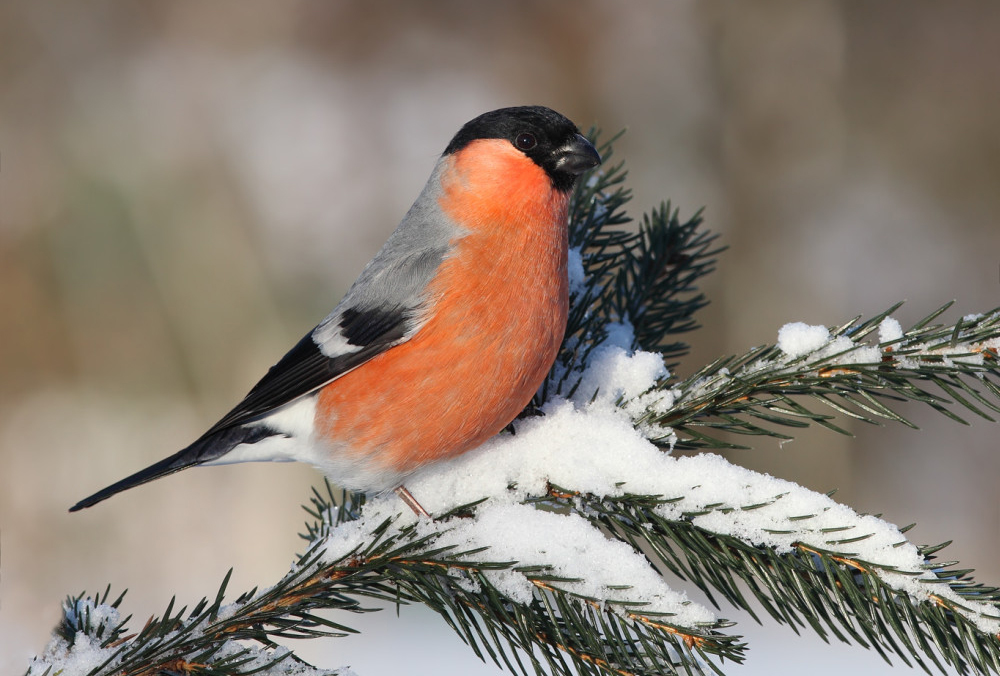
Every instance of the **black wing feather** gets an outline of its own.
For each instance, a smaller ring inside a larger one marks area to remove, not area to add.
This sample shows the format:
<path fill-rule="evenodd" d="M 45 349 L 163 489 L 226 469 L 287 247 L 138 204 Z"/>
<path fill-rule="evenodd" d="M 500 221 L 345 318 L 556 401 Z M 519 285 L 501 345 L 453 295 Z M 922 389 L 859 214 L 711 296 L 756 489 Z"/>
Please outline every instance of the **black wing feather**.
<path fill-rule="evenodd" d="M 413 310 L 408 308 L 374 308 L 366 311 L 349 308 L 342 313 L 339 323 L 341 333 L 350 344 L 359 346 L 360 350 L 333 357 L 325 355 L 313 338 L 313 331 L 306 335 L 278 362 L 274 365 L 237 406 L 207 431 L 206 435 L 254 420 L 274 409 L 318 389 L 403 341 L 412 327 Z"/>

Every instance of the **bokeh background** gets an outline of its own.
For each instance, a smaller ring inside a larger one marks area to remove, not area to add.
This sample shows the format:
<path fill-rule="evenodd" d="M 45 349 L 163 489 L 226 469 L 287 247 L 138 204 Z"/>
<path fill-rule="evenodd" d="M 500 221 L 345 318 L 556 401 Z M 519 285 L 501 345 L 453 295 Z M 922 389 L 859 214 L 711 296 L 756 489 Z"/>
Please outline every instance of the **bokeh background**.
<path fill-rule="evenodd" d="M 678 1 L 470 2 L 225 0 L 210 3 L 1 1 L 0 18 L 0 673 L 21 673 L 30 655 L 43 649 L 67 593 L 130 588 L 125 604 L 138 626 L 176 594 L 181 604 L 212 594 L 231 565 L 234 592 L 276 581 L 299 549 L 303 502 L 320 475 L 292 465 L 247 465 L 186 471 L 72 516 L 65 509 L 79 498 L 181 447 L 226 411 L 281 354 L 333 306 L 421 189 L 436 156 L 463 121 L 491 108 L 532 102 L 553 106 L 584 126 L 629 130 L 616 148 L 630 169 L 634 216 L 669 198 L 686 216 L 705 205 L 707 224 L 731 247 L 704 286 L 711 300 L 682 373 L 716 356 L 773 340 L 788 321 L 834 324 L 908 300 L 898 316 L 910 323 L 951 298 L 959 301 L 948 318 L 1000 306 L 1000 4 L 989 2 Z M 980 421 L 967 428 L 913 407 L 906 410 L 924 429 L 857 427 L 854 440 L 820 431 L 732 455 L 739 462 L 824 491 L 838 487 L 840 500 L 903 525 L 917 520 L 916 542 L 956 541 L 945 554 L 978 569 L 983 581 L 999 582 L 998 427 Z M 417 608 L 365 617 L 363 636 L 302 645 L 302 654 L 324 666 L 352 665 L 360 673 L 498 673 L 477 661 L 443 625 Z M 765 628 L 726 608 L 753 640 L 749 663 L 730 674 L 787 673 L 807 663 L 812 673 L 881 673 L 882 661 L 872 652 Z"/>

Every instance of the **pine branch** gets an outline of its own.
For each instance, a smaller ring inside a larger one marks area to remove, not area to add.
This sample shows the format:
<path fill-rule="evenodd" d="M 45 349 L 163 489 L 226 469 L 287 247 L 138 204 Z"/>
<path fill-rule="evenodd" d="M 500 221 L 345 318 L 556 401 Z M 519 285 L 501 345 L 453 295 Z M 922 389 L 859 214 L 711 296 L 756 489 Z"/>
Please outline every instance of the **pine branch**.
<path fill-rule="evenodd" d="M 729 625 L 722 621 L 694 628 L 673 623 L 669 614 L 645 608 L 647 604 L 588 596 L 570 588 L 578 580 L 553 573 L 549 566 L 491 560 L 485 547 L 461 551 L 454 545 L 444 545 L 451 522 L 467 520 L 474 515 L 479 505 L 460 505 L 434 521 L 433 535 L 417 536 L 428 529 L 428 524 L 401 526 L 397 535 L 402 539 L 416 539 L 430 568 L 421 570 L 413 561 L 395 560 L 394 581 L 403 599 L 420 601 L 439 613 L 480 658 L 488 658 L 514 673 L 589 674 L 701 674 L 698 664 L 709 654 L 741 662 L 743 646 L 736 639 L 715 631 Z M 329 523 L 335 528 L 360 518 L 360 514 L 340 511 L 331 500 L 323 501 L 314 496 L 314 512 L 319 518 L 309 532 L 322 533 Z M 508 571 L 523 576 L 533 587 L 530 602 L 512 602 L 509 590 L 499 588 L 494 581 Z M 369 556 L 347 553 L 347 561 L 355 565 Z M 466 542 L 460 534 L 456 540 Z"/>
<path fill-rule="evenodd" d="M 672 210 L 669 201 L 644 216 L 635 243 L 624 251 L 625 259 L 618 271 L 618 278 L 609 287 L 616 293 L 608 300 L 614 315 L 630 323 L 635 333 L 636 347 L 661 354 L 667 361 L 687 354 L 689 346 L 676 340 L 677 335 L 699 328 L 693 314 L 708 304 L 706 297 L 696 289 L 697 279 L 715 270 L 716 257 L 725 247 L 712 248 L 718 235 L 703 232 L 700 212 L 682 224 L 677 210 Z M 676 366 L 668 361 L 667 369 Z"/>
<path fill-rule="evenodd" d="M 891 651 L 910 667 L 912 661 L 928 671 L 920 653 L 939 669 L 952 664 L 962 673 L 995 673 L 1000 670 L 1000 640 L 977 624 L 982 612 L 994 621 L 999 613 L 1000 590 L 972 583 L 965 572 L 934 561 L 933 554 L 944 546 L 917 548 L 923 569 L 904 570 L 884 563 L 865 560 L 850 552 L 851 545 L 869 538 L 871 534 L 841 538 L 837 528 L 824 528 L 825 547 L 794 540 L 785 548 L 755 544 L 742 537 L 718 533 L 691 522 L 708 511 L 733 510 L 733 506 L 704 507 L 695 512 L 683 512 L 680 519 L 664 518 L 661 507 L 674 507 L 684 499 L 666 500 L 660 497 L 628 495 L 613 499 L 574 494 L 556 488 L 543 502 L 564 507 L 571 498 L 578 510 L 582 505 L 592 521 L 629 544 L 648 553 L 651 559 L 678 577 L 692 581 L 714 601 L 713 591 L 758 619 L 755 606 L 763 607 L 776 622 L 810 628 L 825 639 L 831 633 L 842 641 L 873 648 L 887 660 Z M 892 583 L 895 575 L 919 579 L 927 592 L 918 595 Z M 805 522 L 815 515 L 789 516 L 789 521 Z M 737 509 L 754 510 L 766 505 L 746 505 Z M 938 585 L 950 593 L 935 593 Z M 749 590 L 752 600 L 742 590 Z"/>
<path fill-rule="evenodd" d="M 62 641 L 49 652 L 73 652 L 75 642 L 90 638 L 87 648 L 101 657 L 86 674 L 126 674 L 136 676 L 166 672 L 226 674 L 249 674 L 276 667 L 293 656 L 288 651 L 237 650 L 234 641 L 252 640 L 273 649 L 278 639 L 344 636 L 355 631 L 318 613 L 330 610 L 366 612 L 361 602 L 367 599 L 404 603 L 421 602 L 440 614 L 481 659 L 487 657 L 514 673 L 591 674 L 700 674 L 699 664 L 708 653 L 739 661 L 742 645 L 706 626 L 695 631 L 671 624 L 669 616 L 644 610 L 639 604 L 592 599 L 565 588 L 574 581 L 554 574 L 545 567 L 517 566 L 517 562 L 476 559 L 483 551 L 436 544 L 447 530 L 449 519 L 464 519 L 473 507 L 461 508 L 439 519 L 432 534 L 421 534 L 420 523 L 396 524 L 393 519 L 364 523 L 363 544 L 330 558 L 328 540 L 321 536 L 361 518 L 349 496 L 339 507 L 315 494 L 311 511 L 321 518 L 309 528 L 311 546 L 285 578 L 271 589 L 243 594 L 231 605 L 223 606 L 228 574 L 212 604 L 205 598 L 191 610 L 173 611 L 173 600 L 161 618 L 150 619 L 138 634 L 126 635 L 128 618 L 118 622 L 116 610 L 123 597 L 107 606 L 107 591 L 102 599 L 69 599 L 58 634 Z M 514 603 L 494 583 L 490 573 L 514 571 L 525 577 L 538 591 L 529 603 Z M 27 673 L 46 674 L 41 661 Z"/>
<path fill-rule="evenodd" d="M 720 432 L 791 439 L 771 426 L 801 428 L 815 423 L 841 433 L 848 433 L 833 421 L 836 416 L 805 405 L 804 397 L 835 413 L 868 423 L 886 420 L 917 427 L 892 408 L 905 401 L 918 401 L 965 425 L 965 421 L 953 409 L 958 405 L 987 420 L 1000 410 L 996 400 L 1000 394 L 998 355 L 1000 344 L 1000 308 L 985 314 L 966 317 L 951 325 L 930 323 L 949 307 L 950 302 L 896 337 L 870 344 L 864 340 L 887 322 L 901 303 L 866 321 L 856 319 L 830 331 L 828 340 L 804 355 L 788 356 L 776 344 L 755 348 L 742 356 L 720 359 L 679 383 L 665 383 L 663 387 L 679 393 L 669 413 L 651 412 L 638 421 L 645 425 L 669 427 L 676 435 L 677 448 L 720 448 L 737 446 L 720 438 Z M 942 395 L 929 390 L 927 386 L 936 386 Z"/>
<path fill-rule="evenodd" d="M 612 164 L 613 144 L 622 133 L 597 146 L 605 160 L 602 169 L 576 187 L 570 212 L 571 282 L 571 307 L 563 346 L 555 366 L 534 401 L 536 407 L 556 394 L 571 396 L 579 384 L 579 377 L 597 347 L 607 338 L 608 324 L 627 323 L 635 333 L 632 347 L 660 352 L 667 360 L 685 355 L 690 347 L 676 336 L 698 328 L 693 315 L 709 301 L 695 288 L 698 280 L 715 269 L 716 258 L 726 247 L 715 246 L 718 236 L 704 229 L 700 212 L 683 222 L 668 201 L 644 217 L 636 231 L 621 229 L 632 221 L 623 210 L 632 193 L 622 186 L 627 176 L 622 163 Z M 580 266 L 574 281 L 573 262 Z M 589 136 L 596 141 L 597 131 L 591 130 Z"/>

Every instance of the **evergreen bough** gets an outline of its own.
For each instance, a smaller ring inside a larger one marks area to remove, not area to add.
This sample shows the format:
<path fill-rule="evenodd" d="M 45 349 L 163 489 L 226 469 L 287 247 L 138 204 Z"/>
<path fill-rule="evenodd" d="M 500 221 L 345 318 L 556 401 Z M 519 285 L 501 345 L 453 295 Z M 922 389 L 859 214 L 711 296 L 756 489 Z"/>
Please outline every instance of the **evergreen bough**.
<path fill-rule="evenodd" d="M 325 540 L 336 529 L 371 518 L 363 495 L 336 492 L 328 485 L 310 497 L 305 551 L 282 580 L 266 591 L 250 590 L 224 605 L 228 574 L 215 597 L 189 609 L 169 607 L 136 632 L 119 613 L 124 594 L 112 600 L 110 593 L 69 597 L 50 646 L 28 668 L 31 676 L 61 674 L 73 656 L 93 674 L 332 674 L 301 662 L 281 640 L 351 635 L 349 613 L 367 612 L 371 602 L 423 603 L 440 614 L 477 655 L 517 674 L 722 674 L 727 661 L 742 662 L 745 646 L 724 619 L 691 627 L 636 603 L 595 598 L 568 589 L 573 581 L 544 566 L 492 560 L 488 549 L 441 545 L 435 531 L 385 518 L 367 525 L 366 541 L 332 561 L 325 554 Z M 693 582 L 717 605 L 720 598 L 758 618 L 762 610 L 775 621 L 867 647 L 926 669 L 950 666 L 962 674 L 1000 673 L 1000 642 L 997 637 L 998 589 L 973 582 L 968 572 L 935 560 L 943 545 L 918 547 L 920 570 L 906 570 L 852 554 L 851 547 L 871 536 L 850 525 L 809 529 L 816 513 L 787 516 L 786 546 L 763 545 L 744 536 L 700 525 L 697 518 L 715 512 L 726 520 L 780 503 L 781 494 L 754 504 L 687 505 L 684 495 L 595 495 L 550 483 L 544 493 L 525 498 L 527 505 L 585 518 L 605 535 L 627 544 L 659 571 Z M 1000 410 L 997 349 L 1000 344 L 1000 310 L 966 317 L 952 324 L 935 323 L 948 305 L 888 339 L 867 343 L 899 304 L 874 317 L 854 319 L 831 329 L 825 348 L 792 357 L 773 344 L 717 360 L 687 377 L 664 376 L 641 401 L 662 392 L 671 405 L 642 407 L 620 399 L 636 430 L 665 450 L 737 448 L 735 440 L 757 436 L 790 439 L 786 431 L 817 424 L 847 434 L 837 421 L 844 416 L 866 422 L 892 421 L 914 426 L 895 409 L 905 401 L 919 401 L 956 420 L 962 409 L 989 420 Z M 583 372 L 613 326 L 630 326 L 634 350 L 659 352 L 672 372 L 688 348 L 680 335 L 696 328 L 695 313 L 708 303 L 696 283 L 714 269 L 721 248 L 698 214 L 684 221 L 669 204 L 660 205 L 631 230 L 624 208 L 630 197 L 622 164 L 610 165 L 612 139 L 600 148 L 606 164 L 578 185 L 571 205 L 570 244 L 585 274 L 575 282 L 563 351 L 532 405 L 537 409 L 553 398 L 577 396 Z M 496 571 L 516 571 L 534 586 L 530 602 L 513 600 L 494 584 Z M 436 518 L 439 531 L 476 514 L 475 502 Z M 898 580 L 918 579 L 917 593 Z"/>

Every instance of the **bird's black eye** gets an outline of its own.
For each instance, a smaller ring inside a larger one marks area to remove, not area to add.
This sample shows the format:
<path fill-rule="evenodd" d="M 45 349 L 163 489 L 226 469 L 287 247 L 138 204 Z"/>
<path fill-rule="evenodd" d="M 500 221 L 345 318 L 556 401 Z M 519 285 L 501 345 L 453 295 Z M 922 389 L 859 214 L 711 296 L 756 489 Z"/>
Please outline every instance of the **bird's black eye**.
<path fill-rule="evenodd" d="M 528 151 L 532 149 L 537 145 L 537 141 L 534 135 L 530 133 L 524 132 L 517 135 L 514 143 L 517 148 L 522 151 Z"/>

